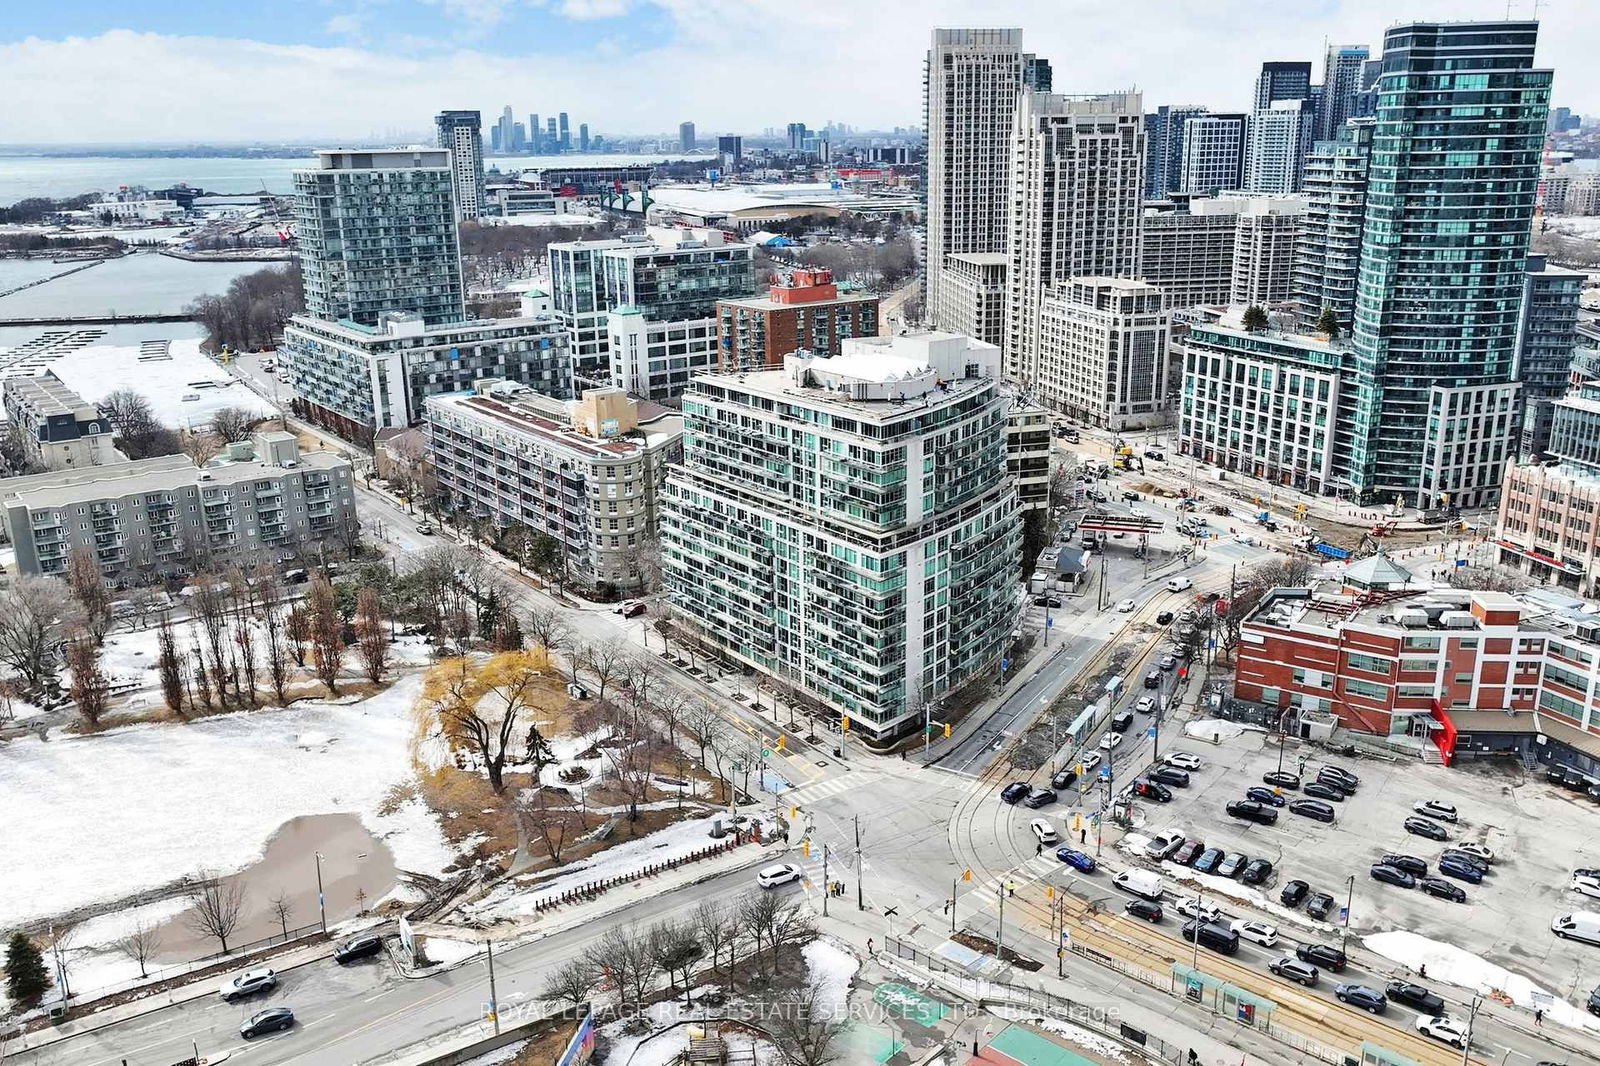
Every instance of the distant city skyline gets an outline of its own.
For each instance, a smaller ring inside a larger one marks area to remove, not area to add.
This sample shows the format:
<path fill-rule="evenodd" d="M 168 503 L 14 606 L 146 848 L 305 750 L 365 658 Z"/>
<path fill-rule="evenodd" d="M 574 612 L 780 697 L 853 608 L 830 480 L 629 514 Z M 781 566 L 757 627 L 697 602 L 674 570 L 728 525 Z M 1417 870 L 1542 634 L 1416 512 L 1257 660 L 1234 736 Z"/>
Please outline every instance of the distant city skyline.
<path fill-rule="evenodd" d="M 249 8 L 182 2 L 137 12 L 105 0 L 84 0 L 70 5 L 35 6 L 6 26 L 11 39 L 0 41 L 0 95 L 30 104 L 0 112 L 0 144 L 239 142 L 371 139 L 380 130 L 428 131 L 432 114 L 451 107 L 497 115 L 504 104 L 535 101 L 585 115 L 593 132 L 611 137 L 671 136 L 690 114 L 702 138 L 829 120 L 885 130 L 918 122 L 922 56 L 933 25 L 1017 26 L 1029 32 L 1029 50 L 1054 59 L 1059 92 L 1140 90 L 1147 105 L 1199 103 L 1220 111 L 1248 111 L 1255 76 L 1264 61 L 1311 61 L 1319 68 L 1328 43 L 1375 43 L 1395 20 L 1504 18 L 1505 0 L 1327 0 L 1312 11 L 1262 0 L 1239 0 L 1219 10 L 1178 9 L 1157 0 L 1007 0 L 985 5 L 950 0 L 865 6 L 838 0 L 757 8 L 735 0 L 707 0 L 690 8 L 657 0 L 563 0 L 550 4 L 505 0 L 278 0 Z M 1539 64 L 1558 71 L 1553 101 L 1583 115 L 1600 108 L 1600 81 L 1587 77 L 1600 28 L 1583 4 L 1559 0 L 1542 5 Z M 804 97 L 766 90 L 772 41 L 810 41 Z M 1512 17 L 1532 16 L 1532 0 L 1514 0 Z"/>

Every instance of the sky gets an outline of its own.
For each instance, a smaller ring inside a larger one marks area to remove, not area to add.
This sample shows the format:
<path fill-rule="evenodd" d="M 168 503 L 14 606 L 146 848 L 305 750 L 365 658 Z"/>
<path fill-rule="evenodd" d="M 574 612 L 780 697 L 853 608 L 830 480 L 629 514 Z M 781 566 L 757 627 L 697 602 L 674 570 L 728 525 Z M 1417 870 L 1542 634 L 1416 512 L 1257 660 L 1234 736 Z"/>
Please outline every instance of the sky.
<path fill-rule="evenodd" d="M 422 136 L 440 108 L 479 108 L 489 121 L 509 102 L 520 119 L 565 110 L 596 133 L 653 135 L 693 120 L 702 136 L 833 120 L 868 129 L 920 124 L 922 60 L 932 26 L 1020 26 L 1029 49 L 1052 60 L 1057 92 L 1094 92 L 1138 88 L 1147 105 L 1201 103 L 1220 109 L 1243 109 L 1262 60 L 1313 60 L 1317 78 L 1326 44 L 1368 44 L 1377 55 L 1385 27 L 1401 20 L 1503 18 L 1507 0 L 696 0 L 177 0 L 145 5 L 119 0 L 4 1 L 0 43 L 0 144 L 270 142 Z M 1538 0 L 1541 35 L 1539 63 L 1556 69 L 1553 105 L 1600 110 L 1600 13 L 1598 0 Z M 1531 17 L 1536 0 L 1511 0 L 1512 17 Z"/>

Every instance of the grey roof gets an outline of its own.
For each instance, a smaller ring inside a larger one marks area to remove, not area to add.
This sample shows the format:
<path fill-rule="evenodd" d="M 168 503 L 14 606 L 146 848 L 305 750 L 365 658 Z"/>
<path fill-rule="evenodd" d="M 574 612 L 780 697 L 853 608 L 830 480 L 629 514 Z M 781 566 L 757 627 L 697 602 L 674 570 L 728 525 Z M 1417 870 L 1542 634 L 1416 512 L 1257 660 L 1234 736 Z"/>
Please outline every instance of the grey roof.
<path fill-rule="evenodd" d="M 1345 575 L 1345 583 L 1353 585 L 1369 587 L 1409 584 L 1412 579 L 1412 573 L 1381 552 L 1351 565 Z"/>

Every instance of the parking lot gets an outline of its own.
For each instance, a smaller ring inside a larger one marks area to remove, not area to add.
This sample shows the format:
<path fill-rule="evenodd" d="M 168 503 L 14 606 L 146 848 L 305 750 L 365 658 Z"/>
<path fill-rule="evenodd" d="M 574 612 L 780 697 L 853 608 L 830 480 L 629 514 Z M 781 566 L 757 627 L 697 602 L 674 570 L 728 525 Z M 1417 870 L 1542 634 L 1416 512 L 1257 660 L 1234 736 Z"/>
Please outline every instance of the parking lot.
<path fill-rule="evenodd" d="M 1341 765 L 1360 776 L 1360 790 L 1336 807 L 1336 821 L 1329 825 L 1280 809 L 1276 825 L 1262 826 L 1228 817 L 1224 807 L 1280 764 L 1276 740 L 1256 730 L 1229 737 L 1227 729 L 1217 743 L 1191 736 L 1178 745 L 1206 761 L 1187 788 L 1174 788 L 1171 803 L 1140 802 L 1143 838 L 1172 828 L 1216 846 L 1273 861 L 1275 874 L 1260 891 L 1275 907 L 1282 883 L 1297 877 L 1337 900 L 1324 930 L 1331 934 L 1354 874 L 1350 936 L 1399 929 L 1455 944 L 1579 1003 L 1600 980 L 1600 947 L 1555 938 L 1548 928 L 1552 917 L 1578 910 L 1600 911 L 1600 902 L 1569 891 L 1570 872 L 1576 866 L 1600 866 L 1600 849 L 1594 836 L 1597 812 L 1591 800 L 1553 786 L 1518 767 L 1476 766 L 1469 770 L 1363 758 L 1325 759 L 1323 749 L 1291 741 L 1281 760 L 1284 769 L 1294 773 L 1305 755 L 1307 781 L 1325 761 Z M 1476 841 L 1494 850 L 1495 863 L 1480 886 L 1458 882 L 1468 895 L 1465 904 L 1457 904 L 1372 880 L 1368 869 L 1384 853 L 1412 854 L 1428 863 L 1430 875 L 1445 844 L 1407 833 L 1401 826 L 1415 802 L 1433 799 L 1453 804 L 1460 813 L 1460 824 L 1446 826 L 1451 842 Z M 1252 891 L 1246 886 L 1229 887 L 1244 899 Z"/>

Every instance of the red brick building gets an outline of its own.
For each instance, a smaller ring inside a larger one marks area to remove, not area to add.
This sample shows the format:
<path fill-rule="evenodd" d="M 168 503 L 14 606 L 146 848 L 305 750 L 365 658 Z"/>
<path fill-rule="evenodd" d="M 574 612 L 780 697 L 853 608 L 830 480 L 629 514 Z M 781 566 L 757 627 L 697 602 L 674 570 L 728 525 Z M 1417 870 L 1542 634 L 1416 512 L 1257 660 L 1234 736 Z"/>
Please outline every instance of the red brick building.
<path fill-rule="evenodd" d="M 768 296 L 718 301 L 717 308 L 719 371 L 726 372 L 782 367 L 784 357 L 803 349 L 821 357 L 841 354 L 840 342 L 847 337 L 876 336 L 879 329 L 879 297 L 875 294 L 840 291 L 829 270 L 793 270 L 770 287 Z"/>

